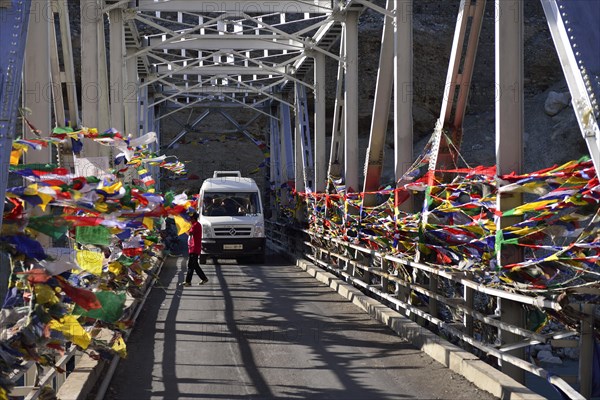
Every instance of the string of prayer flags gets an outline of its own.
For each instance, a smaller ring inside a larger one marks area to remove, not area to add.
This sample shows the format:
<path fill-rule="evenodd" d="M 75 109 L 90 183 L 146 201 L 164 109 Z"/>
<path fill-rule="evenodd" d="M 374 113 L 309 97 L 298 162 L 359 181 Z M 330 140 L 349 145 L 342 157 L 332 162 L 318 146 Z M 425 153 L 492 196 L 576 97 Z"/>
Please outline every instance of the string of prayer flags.
<path fill-rule="evenodd" d="M 14 315 L 11 319 L 3 318 L 2 335 L 11 339 L 10 356 L 3 351 L 7 347 L 0 343 L 0 389 L 4 390 L 11 382 L 5 378 L 14 370 L 22 368 L 24 359 L 42 362 L 37 354 L 63 351 L 69 341 L 99 357 L 108 358 L 115 354 L 126 355 L 126 346 L 118 331 L 128 323 L 123 318 L 126 292 L 138 290 L 147 278 L 163 247 L 155 219 L 183 214 L 197 203 L 185 194 L 164 196 L 146 185 L 136 186 L 123 182 L 117 175 L 95 176 L 79 176 L 54 164 L 19 164 L 22 152 L 42 149 L 50 145 L 68 144 L 76 154 L 87 140 L 114 147 L 129 157 L 127 168 L 137 165 L 167 166 L 179 174 L 185 174 L 185 166 L 172 158 L 156 155 L 147 146 L 157 140 L 155 134 L 148 134 L 138 140 L 126 138 L 113 129 L 102 132 L 92 128 L 56 128 L 50 137 L 44 137 L 40 130 L 35 140 L 16 140 L 13 145 L 13 164 L 9 169 L 11 174 L 24 178 L 24 185 L 7 189 L 0 244 L 10 253 L 11 275 L 2 315 Z M 55 239 L 67 238 L 74 247 L 44 249 L 36 237 L 41 233 Z M 96 333 L 91 328 L 99 320 L 113 334 L 113 339 L 109 344 L 92 338 Z M 52 212 L 45 215 L 35 215 L 30 211 L 37 206 Z M 36 309 L 30 318 L 18 311 Z M 142 171 L 142 176 L 147 184 L 152 176 Z"/>
<path fill-rule="evenodd" d="M 330 180 L 330 185 L 336 192 L 332 194 L 310 193 L 295 193 L 300 197 L 290 199 L 290 206 L 281 210 L 282 215 L 292 215 L 302 201 L 306 204 L 310 230 L 386 252 L 412 258 L 419 250 L 421 261 L 436 267 L 467 269 L 478 273 L 474 276 L 484 284 L 505 285 L 508 290 L 518 290 L 526 293 L 558 287 L 562 288 L 588 283 L 600 276 L 600 246 L 594 238 L 600 235 L 600 228 L 594 216 L 599 212 L 600 186 L 592 162 L 587 158 L 523 175 L 512 174 L 496 177 L 494 167 L 459 168 L 451 170 L 420 172 L 421 167 L 426 164 L 427 156 L 421 156 L 399 182 L 399 186 L 393 191 L 383 189 L 370 193 L 378 199 L 378 206 L 366 208 L 363 203 L 364 193 L 347 193 L 342 179 Z M 496 209 L 496 197 L 499 192 L 525 192 L 538 196 L 513 209 L 502 212 Z M 508 245 L 529 248 L 525 261 L 496 268 L 496 253 Z M 408 193 L 424 190 L 426 197 L 425 208 L 420 212 L 407 214 L 397 209 Z M 502 216 L 521 216 L 523 220 L 500 230 L 496 229 L 496 219 Z M 438 178 L 444 175 L 453 177 L 449 183 Z M 433 186 L 426 184 L 431 176 L 435 176 Z"/>

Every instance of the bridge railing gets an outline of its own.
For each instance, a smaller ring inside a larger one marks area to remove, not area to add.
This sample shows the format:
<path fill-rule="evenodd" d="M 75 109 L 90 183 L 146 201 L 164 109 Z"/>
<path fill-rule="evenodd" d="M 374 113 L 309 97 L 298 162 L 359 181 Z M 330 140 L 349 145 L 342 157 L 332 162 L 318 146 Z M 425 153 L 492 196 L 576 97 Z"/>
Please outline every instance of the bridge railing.
<path fill-rule="evenodd" d="M 51 393 L 57 393 L 59 398 L 72 398 L 74 391 L 81 398 L 85 397 L 87 392 L 93 388 L 98 378 L 102 375 L 102 380 L 99 384 L 96 395 L 97 400 L 103 398 L 120 358 L 117 354 L 113 357 L 110 363 L 100 360 L 94 360 L 78 349 L 76 345 L 71 345 L 59 359 L 55 361 L 52 367 L 42 367 L 31 361 L 11 376 L 11 380 L 16 384 L 10 392 L 11 398 L 22 398 L 26 400 L 34 400 L 40 398 L 46 398 Z M 145 281 L 140 288 L 141 297 L 134 297 L 128 296 L 126 302 L 122 319 L 131 321 L 130 327 L 125 331 L 123 337 L 126 341 L 133 329 L 136 321 L 163 265 L 163 259 L 156 259 L 154 265 L 148 273 Z M 73 372 L 78 372 L 78 382 L 70 384 L 69 378 Z"/>
<path fill-rule="evenodd" d="M 505 302 L 514 302 L 524 308 L 530 317 L 560 310 L 560 303 L 541 297 L 533 297 L 484 286 L 471 279 L 469 271 L 461 272 L 437 269 L 428 265 L 382 253 L 347 241 L 283 223 L 268 221 L 269 243 L 275 249 L 298 259 L 308 259 L 314 264 L 333 273 L 411 319 L 455 344 L 462 347 L 495 366 L 509 364 L 544 379 L 573 399 L 585 398 L 576 388 L 592 384 L 592 368 L 579 368 L 577 375 L 558 376 L 538 365 L 531 350 L 525 359 L 509 354 L 513 349 L 528 349 L 535 344 L 550 344 L 554 347 L 577 347 L 581 353 L 594 341 L 592 332 L 580 332 L 563 326 L 543 333 L 500 320 L 500 303 Z M 593 304 L 579 313 L 586 321 L 580 325 L 593 327 Z M 503 336 L 507 332 L 521 339 L 504 344 Z"/>

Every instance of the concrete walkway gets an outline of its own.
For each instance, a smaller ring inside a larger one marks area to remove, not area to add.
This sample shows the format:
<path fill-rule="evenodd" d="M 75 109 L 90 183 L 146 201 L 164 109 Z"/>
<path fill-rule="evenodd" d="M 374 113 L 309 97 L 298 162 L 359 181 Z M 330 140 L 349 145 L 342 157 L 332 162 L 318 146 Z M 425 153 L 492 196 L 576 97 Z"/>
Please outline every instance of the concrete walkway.
<path fill-rule="evenodd" d="M 255 266 L 238 265 L 233 261 L 202 266 L 210 281 L 201 287 L 197 285 L 199 277 L 194 276 L 194 286 L 182 288 L 186 258 L 168 258 L 162 272 L 161 281 L 165 288 L 154 288 L 128 342 L 129 359 L 121 361 L 111 384 L 106 399 L 305 399 L 493 399 L 491 395 L 481 390 L 396 336 L 390 329 L 373 320 L 364 312 L 298 268 L 287 264 L 282 258 L 271 256 L 267 265 Z"/>

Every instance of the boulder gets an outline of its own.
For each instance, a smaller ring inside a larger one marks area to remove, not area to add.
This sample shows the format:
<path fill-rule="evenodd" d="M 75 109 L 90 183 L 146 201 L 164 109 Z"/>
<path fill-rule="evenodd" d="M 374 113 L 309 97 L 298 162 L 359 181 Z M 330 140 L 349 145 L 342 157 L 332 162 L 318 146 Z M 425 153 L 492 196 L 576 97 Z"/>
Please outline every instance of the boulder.
<path fill-rule="evenodd" d="M 554 356 L 552 352 L 545 350 L 543 350 L 538 352 L 537 357 L 539 361 L 539 362 L 543 363 L 552 364 L 562 364 L 562 360 L 558 357 Z"/>
<path fill-rule="evenodd" d="M 547 115 L 552 116 L 556 115 L 569 105 L 571 101 L 571 96 L 569 92 L 558 93 L 554 91 L 550 91 L 544 105 L 544 108 Z"/>

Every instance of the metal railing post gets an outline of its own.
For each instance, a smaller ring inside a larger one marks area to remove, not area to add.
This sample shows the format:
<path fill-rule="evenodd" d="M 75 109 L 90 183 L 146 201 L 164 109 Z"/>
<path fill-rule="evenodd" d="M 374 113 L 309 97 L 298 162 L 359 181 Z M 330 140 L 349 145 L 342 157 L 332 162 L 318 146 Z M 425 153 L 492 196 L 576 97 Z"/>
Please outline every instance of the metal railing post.
<path fill-rule="evenodd" d="M 586 316 L 581 320 L 580 335 L 580 344 L 579 369 L 578 378 L 580 386 L 580 393 L 586 398 L 591 398 L 592 392 L 592 382 L 594 351 L 594 316 L 596 306 L 593 304 L 581 304 L 582 311 Z"/>
<path fill-rule="evenodd" d="M 388 295 L 389 291 L 388 287 L 389 283 L 389 279 L 387 277 L 383 276 L 381 278 L 381 290 Z M 388 273 L 389 262 L 385 258 L 381 258 L 381 269 L 384 274 Z"/>
<path fill-rule="evenodd" d="M 438 314 L 438 303 L 436 299 L 432 296 L 429 297 L 429 302 L 428 306 L 430 315 L 437 318 Z M 432 293 L 437 294 L 438 290 L 438 279 L 437 275 L 430 274 L 429 279 L 429 283 L 428 288 Z"/>
<path fill-rule="evenodd" d="M 463 285 L 463 297 L 466 308 L 470 310 L 474 310 L 474 297 L 475 291 L 471 288 Z M 474 324 L 473 325 L 474 320 L 473 316 L 469 314 L 465 313 L 463 317 L 463 322 L 464 330 L 467 335 L 471 337 L 473 336 Z"/>

